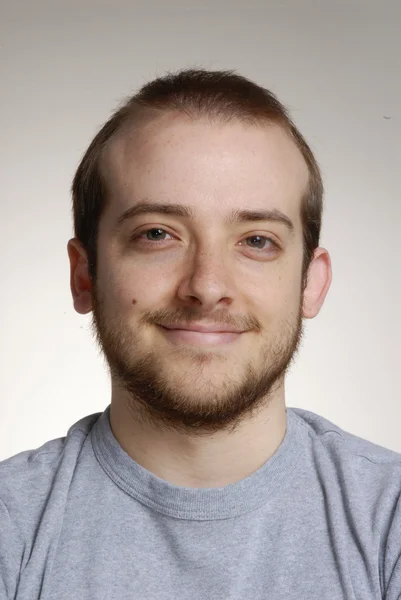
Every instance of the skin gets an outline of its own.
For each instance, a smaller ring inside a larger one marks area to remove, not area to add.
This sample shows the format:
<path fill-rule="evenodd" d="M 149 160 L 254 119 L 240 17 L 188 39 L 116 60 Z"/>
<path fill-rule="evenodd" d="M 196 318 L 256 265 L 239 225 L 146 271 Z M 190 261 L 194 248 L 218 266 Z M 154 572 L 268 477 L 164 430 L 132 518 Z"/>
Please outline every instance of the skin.
<path fill-rule="evenodd" d="M 96 283 L 90 281 L 86 251 L 75 237 L 67 243 L 71 272 L 71 289 L 75 310 L 82 315 L 93 311 L 93 332 L 110 366 L 112 389 L 110 422 L 114 436 L 126 452 L 142 466 L 173 485 L 212 488 L 236 482 L 252 474 L 271 457 L 283 441 L 286 431 L 285 376 L 299 349 L 303 333 L 303 320 L 317 316 L 331 284 L 331 261 L 326 249 L 318 247 L 308 271 L 307 286 L 302 294 L 302 230 L 300 214 L 301 197 L 308 183 L 308 169 L 297 146 L 278 125 L 253 125 L 235 121 L 226 123 L 168 113 L 133 131 L 122 133 L 109 145 L 102 164 L 110 199 L 100 223 L 98 246 L 98 269 Z M 183 321 L 238 325 L 244 330 L 233 342 L 215 346 L 207 343 L 174 343 L 159 326 Z M 138 215 L 116 228 L 117 219 L 126 210 L 144 200 L 191 206 L 196 218 L 149 213 Z M 276 208 L 286 214 L 295 225 L 292 233 L 283 224 L 270 221 L 224 224 L 225 217 L 234 209 L 263 210 Z M 276 250 L 268 238 L 280 244 Z"/>

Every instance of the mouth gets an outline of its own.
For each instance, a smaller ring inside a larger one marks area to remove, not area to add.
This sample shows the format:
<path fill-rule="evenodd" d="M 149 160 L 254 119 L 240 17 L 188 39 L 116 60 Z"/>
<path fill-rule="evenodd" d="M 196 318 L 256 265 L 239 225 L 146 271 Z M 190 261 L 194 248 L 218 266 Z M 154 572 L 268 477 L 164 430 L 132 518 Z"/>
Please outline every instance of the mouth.
<path fill-rule="evenodd" d="M 182 329 L 169 329 L 163 326 L 159 326 L 165 337 L 172 343 L 176 345 L 189 344 L 199 346 L 214 346 L 233 343 L 238 340 L 241 335 L 246 332 L 205 332 Z"/>

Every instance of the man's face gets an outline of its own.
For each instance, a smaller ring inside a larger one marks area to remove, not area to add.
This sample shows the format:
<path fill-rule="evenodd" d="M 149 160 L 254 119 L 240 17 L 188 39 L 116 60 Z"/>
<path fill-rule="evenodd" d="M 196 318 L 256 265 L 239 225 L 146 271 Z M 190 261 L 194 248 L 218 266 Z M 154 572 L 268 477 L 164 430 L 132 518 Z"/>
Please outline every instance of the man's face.
<path fill-rule="evenodd" d="M 93 291 L 93 330 L 110 366 L 114 385 L 121 389 L 132 406 L 136 406 L 155 422 L 172 428 L 199 433 L 232 428 L 273 398 L 299 346 L 302 336 L 302 229 L 300 215 L 301 197 L 307 185 L 308 172 L 302 156 L 293 141 L 277 126 L 255 126 L 238 122 L 227 124 L 199 120 L 193 121 L 174 114 L 165 116 L 144 126 L 132 136 L 126 132 L 111 144 L 103 165 L 110 202 L 100 224 L 98 247 L 98 275 Z M 181 324 L 234 325 L 242 331 L 223 341 L 200 334 L 181 334 L 167 331 L 164 326 Z M 126 219 L 117 227 L 118 220 L 125 211 L 144 202 L 189 207 L 193 217 L 147 212 Z M 228 221 L 234 210 L 259 212 L 276 209 L 291 219 L 293 230 L 283 223 L 268 220 Z"/>

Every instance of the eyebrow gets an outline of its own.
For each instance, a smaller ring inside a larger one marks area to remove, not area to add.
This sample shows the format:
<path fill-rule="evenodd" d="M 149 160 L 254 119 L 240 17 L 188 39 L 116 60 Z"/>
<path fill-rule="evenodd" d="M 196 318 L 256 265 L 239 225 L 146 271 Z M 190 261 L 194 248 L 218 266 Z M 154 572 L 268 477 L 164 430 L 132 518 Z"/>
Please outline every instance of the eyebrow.
<path fill-rule="evenodd" d="M 115 230 L 120 229 L 123 223 L 139 214 L 152 213 L 157 213 L 188 218 L 195 220 L 196 216 L 192 208 L 183 205 L 175 204 L 167 204 L 144 201 L 127 209 L 118 219 L 116 225 Z M 283 224 L 292 232 L 294 231 L 294 225 L 289 217 L 277 209 L 264 210 L 262 211 L 234 209 L 225 220 L 225 225 L 231 225 L 245 222 L 258 221 L 271 221 Z"/>

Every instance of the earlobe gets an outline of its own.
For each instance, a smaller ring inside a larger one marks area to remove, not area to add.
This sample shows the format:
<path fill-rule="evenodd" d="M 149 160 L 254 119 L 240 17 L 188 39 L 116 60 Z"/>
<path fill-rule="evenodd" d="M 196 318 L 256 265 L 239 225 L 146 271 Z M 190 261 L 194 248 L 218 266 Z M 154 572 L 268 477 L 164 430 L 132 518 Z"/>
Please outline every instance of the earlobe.
<path fill-rule="evenodd" d="M 332 277 L 331 260 L 327 250 L 319 247 L 315 250 L 314 255 L 308 270 L 307 284 L 303 296 L 303 318 L 314 318 L 319 312 L 323 304 L 331 283 Z"/>

